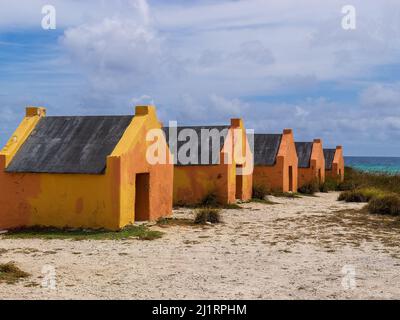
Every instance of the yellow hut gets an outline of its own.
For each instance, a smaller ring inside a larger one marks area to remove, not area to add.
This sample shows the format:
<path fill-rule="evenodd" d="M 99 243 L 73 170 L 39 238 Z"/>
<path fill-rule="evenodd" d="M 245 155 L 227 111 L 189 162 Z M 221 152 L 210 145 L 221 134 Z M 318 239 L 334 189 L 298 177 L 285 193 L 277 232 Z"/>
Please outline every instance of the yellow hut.
<path fill-rule="evenodd" d="M 27 107 L 25 117 L 0 154 L 0 229 L 37 226 L 119 229 L 138 220 L 154 220 L 161 216 L 171 215 L 172 209 L 173 166 L 169 163 L 150 164 L 146 157 L 148 147 L 152 142 L 145 139 L 150 129 L 160 129 L 161 125 L 157 118 L 155 106 L 137 106 L 135 115 L 121 116 L 71 116 L 47 117 L 45 108 Z"/>

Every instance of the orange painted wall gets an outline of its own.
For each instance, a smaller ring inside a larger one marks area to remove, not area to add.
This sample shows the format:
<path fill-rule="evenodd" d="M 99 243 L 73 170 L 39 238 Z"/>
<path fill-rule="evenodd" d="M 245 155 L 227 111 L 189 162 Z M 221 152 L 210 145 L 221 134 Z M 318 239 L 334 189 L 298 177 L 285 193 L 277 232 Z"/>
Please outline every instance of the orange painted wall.
<path fill-rule="evenodd" d="M 314 139 L 313 144 L 310 163 L 310 168 L 298 168 L 298 188 L 306 184 L 314 181 L 318 181 L 322 184 L 325 180 L 325 160 L 323 150 L 322 139 Z"/>
<path fill-rule="evenodd" d="M 344 181 L 345 163 L 344 164 L 343 150 L 342 146 L 337 146 L 336 149 L 335 154 L 332 165 L 332 169 L 330 170 L 326 170 L 325 172 L 327 177 L 330 177 L 334 179 L 338 179 L 338 181 L 342 182 Z"/>
<path fill-rule="evenodd" d="M 298 160 L 292 129 L 285 129 L 283 133 L 281 142 L 277 156 L 276 164 L 272 166 L 255 166 L 253 178 L 255 185 L 261 185 L 265 186 L 272 191 L 287 192 L 291 191 L 296 192 L 298 187 Z M 289 167 L 292 166 L 292 191 L 289 185 Z"/>
<path fill-rule="evenodd" d="M 78 174 L 5 173 L 6 155 L 0 154 L 0 229 L 5 229 L 38 225 L 43 226 L 96 228 L 119 229 L 135 221 L 135 200 L 141 199 L 135 199 L 135 173 L 150 172 L 150 180 L 149 195 L 150 199 L 149 218 L 153 220 L 161 216 L 171 215 L 172 211 L 173 166 L 169 164 L 160 164 L 150 165 L 146 160 L 146 149 L 150 142 L 146 142 L 146 134 L 149 129 L 162 128 L 156 117 L 154 107 L 137 107 L 136 116 L 111 155 L 107 159 L 107 168 L 105 174 L 100 175 Z"/>
<path fill-rule="evenodd" d="M 247 138 L 246 132 L 241 119 L 232 119 L 230 128 L 220 156 L 221 164 L 215 165 L 198 165 L 174 166 L 174 174 L 173 201 L 175 205 L 186 205 L 199 204 L 209 193 L 215 193 L 218 201 L 222 204 L 234 203 L 236 200 L 236 187 L 237 165 L 245 168 L 252 167 L 253 157 Z M 240 200 L 247 200 L 251 199 L 253 178 L 253 169 L 242 176 L 240 189 L 243 191 L 238 195 Z M 230 156 L 230 161 L 226 165 L 224 159 Z M 239 152 L 241 156 L 233 156 Z"/>
<path fill-rule="evenodd" d="M 232 181 L 235 177 L 235 167 L 231 165 L 219 164 L 221 165 L 204 165 L 182 166 L 175 166 L 174 171 L 174 181 L 178 182 L 174 184 L 173 201 L 175 205 L 187 205 L 200 203 L 208 194 L 213 193 L 217 196 L 217 200 L 222 204 L 233 203 L 235 202 L 235 187 Z"/>

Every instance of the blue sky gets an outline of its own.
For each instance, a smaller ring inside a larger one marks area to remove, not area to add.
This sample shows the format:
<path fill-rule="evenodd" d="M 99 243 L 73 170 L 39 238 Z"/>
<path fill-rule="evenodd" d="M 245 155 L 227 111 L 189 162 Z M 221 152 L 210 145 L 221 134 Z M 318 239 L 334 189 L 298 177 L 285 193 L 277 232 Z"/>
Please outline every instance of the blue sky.
<path fill-rule="evenodd" d="M 180 124 L 226 124 L 231 117 L 243 117 L 248 128 L 267 133 L 281 132 L 286 127 L 295 129 L 295 140 L 300 141 L 322 138 L 325 146 L 344 145 L 346 155 L 400 156 L 400 2 L 393 0 L 374 1 L 370 0 L 351 1 L 356 9 L 356 30 L 344 30 L 341 25 L 343 1 L 290 0 L 270 1 L 255 0 L 219 1 L 164 1 L 140 0 L 112 1 L 53 1 L 31 0 L 12 1 L 3 0 L 0 16 L 0 143 L 4 144 L 23 116 L 25 105 L 38 105 L 47 107 L 49 115 L 130 114 L 135 104 L 155 103 L 163 123 L 176 119 Z M 41 28 L 41 6 L 51 3 L 56 8 L 57 30 L 45 30 Z"/>

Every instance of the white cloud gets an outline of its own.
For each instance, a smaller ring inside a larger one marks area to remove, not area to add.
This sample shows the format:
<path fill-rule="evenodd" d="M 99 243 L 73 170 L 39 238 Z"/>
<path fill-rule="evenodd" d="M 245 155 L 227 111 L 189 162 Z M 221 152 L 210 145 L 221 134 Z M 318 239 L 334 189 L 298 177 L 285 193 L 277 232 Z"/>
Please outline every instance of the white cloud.
<path fill-rule="evenodd" d="M 295 111 L 296 109 L 295 115 L 298 117 L 305 117 L 309 115 L 309 112 L 302 108 L 298 106 L 295 106 Z"/>
<path fill-rule="evenodd" d="M 313 86 L 322 81 L 348 81 L 365 76 L 365 71 L 397 59 L 399 46 L 386 45 L 400 40 L 388 39 L 385 26 L 389 27 L 391 37 L 399 33 L 392 26 L 388 26 L 385 19 L 393 22 L 391 11 L 395 2 L 391 0 L 385 0 L 380 4 L 381 14 L 376 13 L 377 6 L 374 1 L 355 0 L 354 4 L 357 9 L 359 30 L 346 32 L 341 26 L 341 1 L 335 0 L 323 5 L 317 0 L 302 0 L 293 7 L 293 2 L 286 0 L 272 3 L 260 0 L 186 3 L 175 4 L 155 3 L 151 6 L 144 0 L 128 1 L 125 7 L 118 5 L 105 17 L 67 29 L 63 42 L 75 63 L 84 67 L 95 86 L 101 86 L 101 91 L 115 86 L 125 88 L 127 83 L 131 83 L 136 95 L 144 94 L 137 91 L 144 87 L 149 88 L 152 96 L 165 97 L 173 90 L 178 91 L 177 96 L 187 93 L 197 96 L 206 95 L 218 88 L 218 94 L 231 97 L 278 93 L 283 89 L 287 93 L 306 84 Z M 108 7 L 103 1 L 103 7 Z"/>
<path fill-rule="evenodd" d="M 237 116 L 243 114 L 248 110 L 249 106 L 248 104 L 243 102 L 236 98 L 237 99 L 228 99 L 224 97 L 215 94 L 211 94 L 213 95 L 210 95 L 211 106 L 214 110 L 218 110 L 218 112 L 223 114 L 233 116 Z"/>
<path fill-rule="evenodd" d="M 283 127 L 294 127 L 302 139 L 311 139 L 318 135 L 326 136 L 329 142 L 348 140 L 390 141 L 399 136 L 398 129 L 400 86 L 397 82 L 384 84 L 375 79 L 377 67 L 398 62 L 400 47 L 400 22 L 398 18 L 399 0 L 355 0 L 351 3 L 357 8 L 357 31 L 345 31 L 341 27 L 343 1 L 300 0 L 295 3 L 291 0 L 270 1 L 260 0 L 174 2 L 137 0 L 115 1 L 98 0 L 72 1 L 53 0 L 52 4 L 56 7 L 58 28 L 66 28 L 60 44 L 71 64 L 71 69 L 77 70 L 89 84 L 80 87 L 73 97 L 77 104 L 67 110 L 100 113 L 104 110 L 125 110 L 133 104 L 156 102 L 164 121 L 174 118 L 186 123 L 225 122 L 231 116 L 243 116 L 246 120 L 246 126 L 267 132 L 281 132 Z M 8 3 L 0 12 L 0 30 L 12 30 L 16 28 L 40 27 L 42 5 L 47 4 L 45 0 L 1 1 Z M 342 102 L 331 93 L 336 87 L 359 98 L 349 102 Z M 326 89 L 331 98 L 316 97 L 320 89 L 322 97 Z M 277 103 L 263 101 L 278 96 Z"/>
<path fill-rule="evenodd" d="M 369 107 L 374 108 L 378 111 L 382 108 L 395 108 L 400 111 L 400 83 L 396 83 L 382 84 L 378 83 L 370 86 L 361 92 L 360 98 L 362 105 Z"/>
<path fill-rule="evenodd" d="M 73 61 L 87 70 L 90 77 L 94 77 L 98 80 L 103 79 L 115 78 L 120 86 L 119 80 L 121 76 L 124 80 L 127 78 L 133 78 L 138 83 L 152 79 L 155 75 L 154 73 L 162 68 L 161 40 L 157 37 L 156 33 L 149 29 L 130 21 L 124 21 L 106 18 L 99 23 L 82 25 L 78 27 L 66 30 L 62 43 L 68 51 Z"/>

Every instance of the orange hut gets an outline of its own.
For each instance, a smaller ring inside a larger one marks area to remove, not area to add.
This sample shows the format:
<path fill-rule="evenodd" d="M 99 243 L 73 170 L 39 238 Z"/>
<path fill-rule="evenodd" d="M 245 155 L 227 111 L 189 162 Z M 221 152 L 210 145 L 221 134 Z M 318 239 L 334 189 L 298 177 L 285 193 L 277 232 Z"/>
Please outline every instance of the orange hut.
<path fill-rule="evenodd" d="M 341 182 L 344 180 L 344 168 L 345 164 L 344 163 L 343 150 L 342 146 L 337 146 L 336 149 L 324 149 L 325 165 L 325 173 L 326 177 L 330 177 L 331 178 L 336 179 Z"/>
<path fill-rule="evenodd" d="M 293 136 L 293 131 L 290 129 L 285 129 L 282 134 L 254 134 L 254 170 L 253 181 L 254 185 L 261 185 L 267 187 L 270 191 L 293 192 L 297 191 L 298 175 L 298 161 L 295 144 Z"/>
<path fill-rule="evenodd" d="M 206 126 L 163 127 L 167 141 L 174 158 L 174 176 L 173 201 L 175 205 L 190 205 L 202 203 L 208 198 L 213 197 L 221 204 L 235 203 L 236 199 L 247 200 L 251 198 L 252 186 L 252 172 L 253 160 L 242 119 L 232 119 L 230 125 Z"/>
<path fill-rule="evenodd" d="M 314 142 L 295 142 L 298 159 L 298 186 L 299 188 L 309 183 L 315 182 L 322 183 L 325 181 L 325 161 L 322 143 L 322 139 L 314 139 Z"/>

